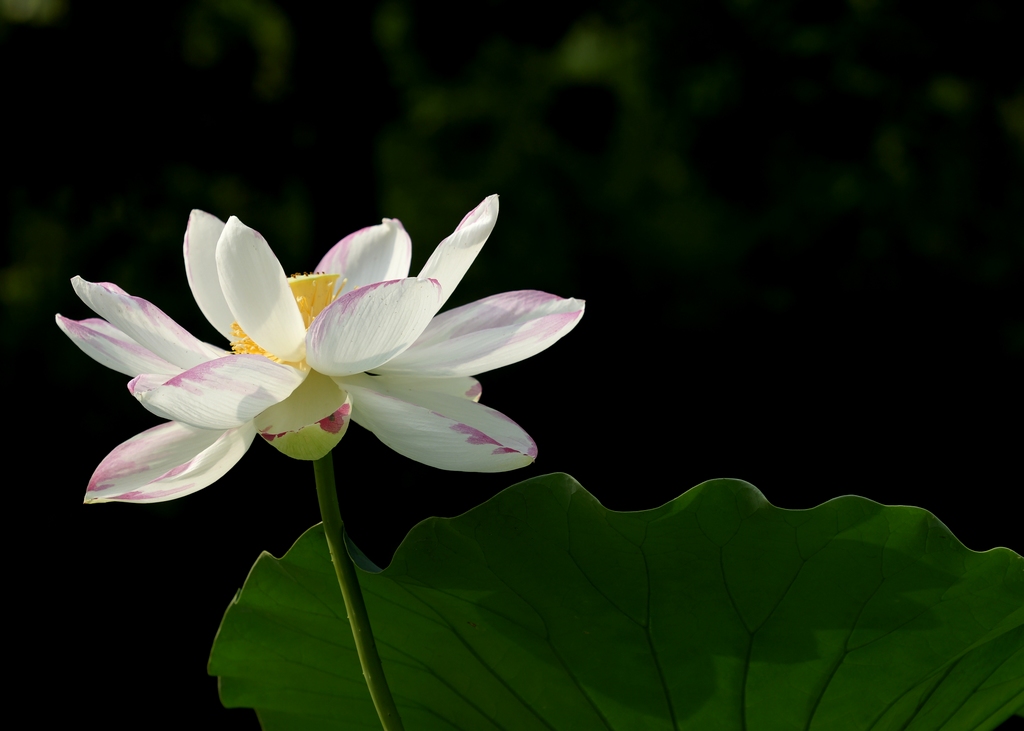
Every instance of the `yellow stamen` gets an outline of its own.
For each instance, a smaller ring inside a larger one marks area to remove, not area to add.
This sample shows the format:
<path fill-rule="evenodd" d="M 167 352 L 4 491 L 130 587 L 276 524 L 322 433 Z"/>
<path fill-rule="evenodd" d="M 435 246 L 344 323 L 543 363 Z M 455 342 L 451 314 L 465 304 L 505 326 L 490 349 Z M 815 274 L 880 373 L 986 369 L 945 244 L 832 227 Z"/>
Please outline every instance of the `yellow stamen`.
<path fill-rule="evenodd" d="M 308 328 L 319 313 L 334 300 L 343 288 L 347 280 L 343 280 L 336 294 L 335 285 L 339 278 L 338 274 L 306 273 L 293 275 L 288 281 L 306 329 Z M 276 356 L 268 352 L 252 340 L 244 331 L 237 322 L 232 322 L 233 341 L 230 347 L 235 354 L 253 354 L 262 355 L 276 362 L 285 362 Z"/>
<path fill-rule="evenodd" d="M 264 349 L 255 343 L 244 331 L 237 322 L 233 322 L 231 327 L 233 339 L 231 345 L 232 351 L 236 354 L 251 354 L 262 355 L 276 362 L 284 362 L 275 356 L 269 353 Z"/>

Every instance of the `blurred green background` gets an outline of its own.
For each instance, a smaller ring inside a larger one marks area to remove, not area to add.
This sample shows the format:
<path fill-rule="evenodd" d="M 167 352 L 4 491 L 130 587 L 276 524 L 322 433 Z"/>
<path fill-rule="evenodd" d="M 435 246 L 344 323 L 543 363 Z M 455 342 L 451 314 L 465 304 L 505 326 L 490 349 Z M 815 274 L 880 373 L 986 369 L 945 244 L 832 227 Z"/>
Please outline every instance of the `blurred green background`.
<path fill-rule="evenodd" d="M 125 378 L 87 359 L 56 329 L 52 316 L 92 317 L 69 287 L 71 276 L 114 283 L 156 304 L 197 336 L 217 342 L 187 289 L 179 246 L 191 208 L 239 218 L 264 233 L 288 271 L 308 270 L 339 238 L 384 216 L 400 218 L 413 238 L 413 273 L 467 212 L 490 192 L 502 195 L 496 231 L 452 299 L 453 306 L 510 289 L 538 289 L 588 299 L 587 314 L 572 335 L 534 359 L 482 376 L 484 402 L 510 415 L 540 443 L 538 464 L 513 474 L 480 476 L 436 472 L 398 456 L 354 426 L 335 452 L 344 510 L 356 542 L 382 566 L 411 526 L 429 515 L 456 515 L 520 479 L 552 471 L 569 471 L 611 509 L 648 509 L 713 476 L 746 478 L 782 508 L 804 508 L 845 493 L 931 509 L 971 549 L 1024 548 L 1019 523 L 1024 303 L 1024 68 L 1019 59 L 1021 7 L 1011 2 L 973 2 L 947 12 L 930 3 L 883 0 L 734 0 L 432 3 L 404 0 L 357 4 L 221 0 L 151 4 L 0 0 L 0 56 L 4 141 L 0 202 L 0 318 L 14 439 L 8 476 L 7 542 L 31 646 L 14 657 L 33 689 L 68 701 L 38 712 L 104 720 L 108 728 L 179 728 L 187 723 L 256 729 L 252 712 L 222 710 L 203 667 L 221 614 L 261 549 L 279 555 L 318 518 L 310 468 L 257 443 L 227 478 L 194 496 L 157 506 L 79 505 L 92 468 L 118 443 L 158 422 L 125 391 Z"/>

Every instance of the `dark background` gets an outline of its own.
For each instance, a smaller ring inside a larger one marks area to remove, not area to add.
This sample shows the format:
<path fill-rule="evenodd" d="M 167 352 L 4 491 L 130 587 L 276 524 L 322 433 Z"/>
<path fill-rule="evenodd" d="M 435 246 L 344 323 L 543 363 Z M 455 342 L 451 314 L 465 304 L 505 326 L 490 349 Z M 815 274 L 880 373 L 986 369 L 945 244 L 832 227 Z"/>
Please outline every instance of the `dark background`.
<path fill-rule="evenodd" d="M 222 613 L 262 549 L 280 556 L 318 517 L 311 469 L 257 442 L 230 475 L 198 494 L 155 506 L 79 504 L 93 467 L 118 443 L 158 422 L 125 391 L 126 378 L 91 361 L 57 330 L 52 316 L 90 317 L 67 280 L 111 281 L 159 306 L 197 336 L 217 342 L 188 290 L 179 248 L 190 208 L 238 217 L 264 234 L 288 271 L 307 270 L 343 235 L 387 216 L 400 218 L 414 239 L 413 273 L 467 212 L 491 192 L 503 196 L 496 231 L 452 299 L 453 306 L 501 291 L 530 288 L 588 299 L 587 314 L 573 334 L 536 358 L 483 376 L 484 402 L 512 416 L 540 443 L 538 463 L 514 474 L 469 475 L 438 472 L 400 457 L 355 426 L 335 451 L 342 507 L 356 542 L 382 566 L 413 524 L 431 515 L 455 516 L 522 478 L 554 471 L 569 472 L 611 509 L 653 508 L 707 478 L 743 477 L 783 508 L 807 508 L 846 493 L 931 509 L 970 549 L 1024 548 L 1019 523 L 1024 302 L 1024 71 L 1018 55 L 1022 15 L 1014 2 L 961 2 L 952 14 L 931 3 L 871 0 L 623 2 L 329 3 L 214 0 L 158 4 L 1 0 L 0 17 L 4 152 L 0 178 L 0 328 L 8 386 L 7 557 L 13 565 L 8 661 L 46 701 L 38 712 L 103 721 L 106 728 L 257 727 L 251 710 L 222 710 L 204 664 Z"/>

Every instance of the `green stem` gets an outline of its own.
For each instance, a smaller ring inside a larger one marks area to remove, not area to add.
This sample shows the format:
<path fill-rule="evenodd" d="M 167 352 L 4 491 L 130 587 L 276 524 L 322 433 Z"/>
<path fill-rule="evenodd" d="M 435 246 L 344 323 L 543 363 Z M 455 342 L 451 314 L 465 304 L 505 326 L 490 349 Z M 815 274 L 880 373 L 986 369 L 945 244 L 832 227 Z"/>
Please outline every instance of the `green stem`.
<path fill-rule="evenodd" d="M 346 547 L 344 523 L 341 517 L 336 488 L 332 457 L 332 452 L 313 462 L 318 500 L 326 536 L 339 584 L 341 588 L 363 675 L 384 730 L 389 731 L 403 731 L 403 726 L 381 665 L 355 568 Z"/>

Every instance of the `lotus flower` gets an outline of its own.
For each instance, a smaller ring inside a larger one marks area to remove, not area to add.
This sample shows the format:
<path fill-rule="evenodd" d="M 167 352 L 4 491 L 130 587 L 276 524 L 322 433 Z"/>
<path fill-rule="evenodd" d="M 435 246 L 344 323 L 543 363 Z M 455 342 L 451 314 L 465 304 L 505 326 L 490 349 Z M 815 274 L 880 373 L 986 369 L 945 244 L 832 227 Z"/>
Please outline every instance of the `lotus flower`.
<path fill-rule="evenodd" d="M 114 449 L 97 467 L 88 485 L 85 501 L 157 502 L 184 496 L 215 482 L 241 458 L 257 435 L 289 456 L 309 460 L 323 457 L 340 441 L 352 419 L 397 452 L 425 464 L 447 470 L 493 472 L 530 465 L 538 453 L 533 439 L 511 419 L 479 403 L 481 385 L 471 376 L 536 355 L 570 331 L 582 317 L 584 302 L 535 291 L 507 292 L 438 314 L 491 233 L 498 213 L 498 196 L 491 196 L 464 218 L 452 235 L 440 243 L 417 277 L 408 277 L 412 242 L 399 221 L 391 218 L 345 237 L 324 256 L 313 273 L 287 277 L 265 239 L 233 216 L 225 223 L 202 211 L 192 211 L 183 242 L 188 283 L 204 316 L 229 342 L 230 351 L 198 340 L 152 304 L 111 284 L 72 279 L 76 294 L 101 317 L 75 321 L 57 315 L 57 324 L 83 351 L 102 364 L 132 377 L 128 390 L 151 412 L 170 421 L 138 434 Z"/>

